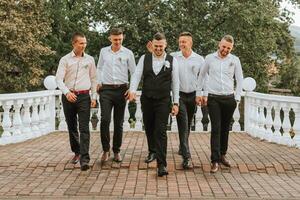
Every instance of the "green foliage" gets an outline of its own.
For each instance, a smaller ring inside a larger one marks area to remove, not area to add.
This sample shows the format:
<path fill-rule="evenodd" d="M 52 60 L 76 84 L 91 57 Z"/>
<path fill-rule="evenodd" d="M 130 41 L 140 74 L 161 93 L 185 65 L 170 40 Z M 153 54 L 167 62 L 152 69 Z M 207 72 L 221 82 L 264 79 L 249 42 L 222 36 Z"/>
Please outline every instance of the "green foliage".
<path fill-rule="evenodd" d="M 0 54 L 0 64 L 1 68 L 0 75 L 0 93 L 7 92 L 11 92 L 26 91 L 40 85 L 41 78 L 43 77 L 43 71 L 42 67 L 43 62 L 42 57 L 46 55 L 50 55 L 51 53 L 50 49 L 40 41 L 50 32 L 49 22 L 43 13 L 43 1 L 35 0 L 24 0 L 20 1 L 10 0 L 0 0 L 0 47 L 1 45 Z"/>
<path fill-rule="evenodd" d="M 291 20 L 289 11 L 279 12 L 279 4 L 282 0 L 231 0 L 223 1 L 219 0 L 211 1 L 189 0 L 67 0 L 49 0 L 45 1 L 31 0 L 18 1 L 8 0 L 2 0 L 0 4 L 0 25 L 1 29 L 0 38 L 3 47 L 0 51 L 0 63 L 4 70 L 0 71 L 0 77 L 6 85 L 1 86 L 2 91 L 17 91 L 26 90 L 40 83 L 40 77 L 55 73 L 60 58 L 71 50 L 71 36 L 76 30 L 86 34 L 88 41 L 87 53 L 93 56 L 97 59 L 101 48 L 110 44 L 107 38 L 109 29 L 116 26 L 124 28 L 126 36 L 124 45 L 133 51 L 137 59 L 146 52 L 146 45 L 156 31 L 161 31 L 165 33 L 168 41 L 168 52 L 176 51 L 178 34 L 183 31 L 190 31 L 194 38 L 194 50 L 204 56 L 215 51 L 219 40 L 225 34 L 232 34 L 235 39 L 235 48 L 233 53 L 240 57 L 244 71 L 244 76 L 250 76 L 256 79 L 259 91 L 267 91 L 267 86 L 269 79 L 267 72 L 267 66 L 272 63 L 271 56 L 275 54 L 281 66 L 281 73 L 286 73 L 281 77 L 288 78 L 296 73 L 290 71 L 290 64 L 294 57 L 293 40 L 288 29 Z M 283 80 L 282 87 L 296 88 L 297 84 L 294 80 L 288 83 Z M 19 69 L 23 72 L 21 77 L 15 77 L 8 72 Z M 299 5 L 300 0 L 289 0 L 295 4 Z M 46 45 L 56 52 L 51 54 Z"/>

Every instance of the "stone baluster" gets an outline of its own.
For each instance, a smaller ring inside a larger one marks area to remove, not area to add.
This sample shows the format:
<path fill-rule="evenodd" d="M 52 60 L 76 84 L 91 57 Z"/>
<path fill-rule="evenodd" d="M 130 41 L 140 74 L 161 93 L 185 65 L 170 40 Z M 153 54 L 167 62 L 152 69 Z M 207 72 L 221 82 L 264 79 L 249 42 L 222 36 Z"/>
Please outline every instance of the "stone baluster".
<path fill-rule="evenodd" d="M 38 106 L 40 102 L 40 98 L 36 98 L 33 100 L 32 109 L 32 119 L 31 117 L 32 123 L 32 131 L 34 135 L 34 137 L 37 137 L 41 135 L 41 132 L 39 126 L 40 121 L 39 118 L 38 110 Z"/>
<path fill-rule="evenodd" d="M 274 134 L 274 142 L 279 143 L 277 144 L 281 144 L 281 136 L 282 138 L 280 131 L 281 125 L 280 112 L 281 108 L 279 102 L 275 102 L 274 105 L 274 110 L 275 112 L 273 124 L 274 130 L 275 130 L 273 134 Z"/>
<path fill-rule="evenodd" d="M 59 96 L 59 100 L 60 104 L 59 102 L 60 108 L 59 121 L 59 125 L 58 127 L 59 131 L 67 131 L 67 124 L 66 124 L 64 112 L 61 99 L 61 95 Z"/>
<path fill-rule="evenodd" d="M 130 123 L 128 122 L 130 115 L 129 116 L 128 102 L 126 102 L 126 105 L 124 115 L 124 120 L 123 127 L 124 131 L 129 131 L 130 129 Z"/>
<path fill-rule="evenodd" d="M 141 106 L 140 95 L 138 95 L 136 99 L 136 107 L 137 105 L 136 114 L 136 122 L 134 130 L 137 131 L 142 131 L 143 129 L 142 114 Z"/>
<path fill-rule="evenodd" d="M 15 100 L 14 102 L 14 106 L 13 123 L 13 137 L 14 142 L 24 141 L 24 134 L 22 137 L 21 130 L 23 129 L 22 125 L 22 121 L 20 112 L 22 105 L 24 102 L 24 100 L 22 99 L 18 100 Z"/>
<path fill-rule="evenodd" d="M 291 129 L 291 125 L 289 116 L 290 108 L 286 102 L 282 102 L 281 105 L 284 115 L 282 126 L 283 131 L 282 140 L 281 138 L 282 144 L 284 144 L 290 146 L 292 145 L 292 140 L 291 136 L 289 132 Z"/>
<path fill-rule="evenodd" d="M 23 121 L 22 119 L 23 123 L 23 133 L 26 139 L 28 139 L 32 138 L 33 134 L 32 133 L 31 122 L 30 107 L 32 106 L 33 100 L 34 99 L 30 98 L 24 101 L 24 110 Z"/>
<path fill-rule="evenodd" d="M 10 143 L 12 139 L 11 128 L 12 122 L 10 116 L 10 110 L 13 104 L 13 100 L 11 100 L 3 102 L 2 106 L 4 110 L 3 117 L 2 125 L 3 129 L 3 132 L 1 138 L 1 144 L 5 144 Z"/>
<path fill-rule="evenodd" d="M 203 132 L 203 125 L 202 120 L 203 116 L 202 111 L 200 106 L 198 107 L 197 108 L 195 119 L 195 131 L 199 132 Z"/>
<path fill-rule="evenodd" d="M 40 98 L 39 111 L 39 124 L 40 134 L 43 135 L 46 133 L 45 120 L 45 109 L 44 104 L 45 106 L 44 98 L 42 97 Z"/>
<path fill-rule="evenodd" d="M 264 126 L 265 126 L 265 120 L 266 122 L 264 111 L 264 107 L 265 103 L 269 103 L 262 100 L 260 100 L 259 106 L 258 127 L 258 137 L 261 139 L 265 139 L 265 132 L 266 130 Z"/>
<path fill-rule="evenodd" d="M 232 131 L 241 131 L 241 127 L 239 122 L 240 116 L 239 106 L 240 102 L 237 102 L 237 105 L 233 115 L 234 122 L 232 126 Z"/>
<path fill-rule="evenodd" d="M 293 126 L 293 130 L 295 135 L 294 135 L 293 139 L 293 143 L 296 147 L 300 148 L 300 104 L 295 104 L 297 105 L 292 105 L 293 110 L 295 113 L 295 120 Z"/>
<path fill-rule="evenodd" d="M 267 103 L 266 109 L 267 107 L 266 122 L 266 135 L 265 139 L 270 142 L 274 141 L 273 140 L 273 132 L 271 128 L 272 128 L 273 121 L 272 118 L 272 106 L 268 104 Z"/>
<path fill-rule="evenodd" d="M 50 110 L 49 106 L 50 102 L 50 96 L 47 96 L 43 98 L 44 104 L 44 122 L 45 130 L 45 134 L 48 134 L 49 133 L 51 129 L 50 126 L 51 128 L 50 121 L 51 121 L 50 116 Z"/>

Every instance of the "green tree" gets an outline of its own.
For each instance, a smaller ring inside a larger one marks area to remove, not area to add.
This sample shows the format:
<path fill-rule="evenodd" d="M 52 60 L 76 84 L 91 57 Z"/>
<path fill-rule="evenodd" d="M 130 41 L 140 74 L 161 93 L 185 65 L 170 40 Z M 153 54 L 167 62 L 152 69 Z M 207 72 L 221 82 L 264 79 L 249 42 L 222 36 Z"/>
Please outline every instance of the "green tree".
<path fill-rule="evenodd" d="M 7 93 L 12 92 L 27 91 L 35 87 L 40 85 L 43 74 L 43 70 L 41 67 L 43 63 L 43 56 L 51 54 L 51 50 L 44 44 L 41 41 L 50 31 L 49 23 L 43 12 L 43 8 L 44 6 L 43 1 L 35 0 L 24 0 L 20 1 L 12 0 L 0 0 L 0 43 L 1 47 L 0 52 L 0 64 L 1 68 L 0 75 L 0 93 Z"/>

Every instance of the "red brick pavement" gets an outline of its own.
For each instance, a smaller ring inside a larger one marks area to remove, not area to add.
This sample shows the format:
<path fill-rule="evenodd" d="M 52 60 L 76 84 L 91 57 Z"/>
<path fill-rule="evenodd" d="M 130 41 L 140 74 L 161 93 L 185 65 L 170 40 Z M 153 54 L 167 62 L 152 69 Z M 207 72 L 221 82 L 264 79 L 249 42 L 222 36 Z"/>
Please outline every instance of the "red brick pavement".
<path fill-rule="evenodd" d="M 144 164 L 144 158 L 147 154 L 146 140 L 143 132 L 129 132 L 124 134 L 122 149 L 123 163 L 115 163 L 111 159 L 103 165 L 99 162 L 101 153 L 99 133 L 91 133 L 91 170 L 82 173 L 78 164 L 74 165 L 68 163 L 72 156 L 69 145 L 67 132 L 51 134 L 32 140 L 17 144 L 12 144 L 0 147 L 0 198 L 45 199 L 90 199 L 101 198 L 112 199 L 171 198 L 232 199 L 300 199 L 300 149 L 260 141 L 242 133 L 231 133 L 228 155 L 228 159 L 232 161 L 232 168 L 222 167 L 219 173 L 209 174 L 210 167 L 209 156 L 210 158 L 209 133 L 190 133 L 190 146 L 192 155 L 193 169 L 184 171 L 181 166 L 181 157 L 177 155 L 178 147 L 178 133 L 168 133 L 168 152 L 167 156 L 169 176 L 161 178 L 156 176 L 156 163 Z"/>

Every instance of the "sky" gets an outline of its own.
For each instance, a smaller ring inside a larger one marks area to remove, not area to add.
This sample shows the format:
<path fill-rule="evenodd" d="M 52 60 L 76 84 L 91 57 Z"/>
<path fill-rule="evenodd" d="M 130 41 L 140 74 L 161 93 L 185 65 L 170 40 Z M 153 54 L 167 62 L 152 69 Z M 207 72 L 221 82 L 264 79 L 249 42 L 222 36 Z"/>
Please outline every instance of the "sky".
<path fill-rule="evenodd" d="M 282 10 L 284 8 L 285 8 L 295 13 L 294 14 L 292 17 L 294 20 L 293 26 L 294 25 L 299 26 L 300 28 L 300 9 L 295 7 L 295 6 L 292 5 L 285 2 L 284 1 L 281 5 Z"/>

